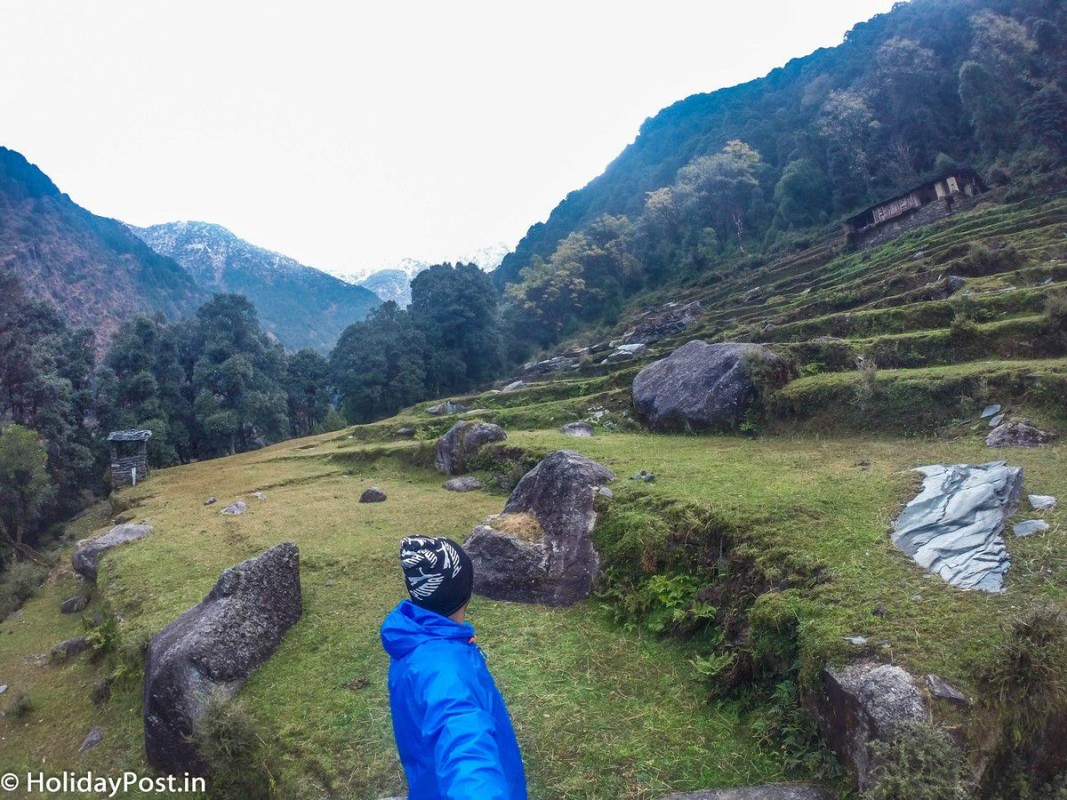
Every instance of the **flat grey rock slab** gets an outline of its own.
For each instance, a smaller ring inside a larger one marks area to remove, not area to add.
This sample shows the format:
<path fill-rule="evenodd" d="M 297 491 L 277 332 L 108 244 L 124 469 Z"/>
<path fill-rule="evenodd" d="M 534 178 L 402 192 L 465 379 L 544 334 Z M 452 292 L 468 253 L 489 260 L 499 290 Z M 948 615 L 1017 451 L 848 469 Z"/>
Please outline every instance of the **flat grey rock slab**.
<path fill-rule="evenodd" d="M 817 787 L 802 785 L 766 785 L 760 786 L 729 788 L 666 795 L 660 800 L 830 800 L 830 796 Z"/>
<path fill-rule="evenodd" d="M 936 698 L 944 700 L 955 705 L 964 706 L 968 704 L 968 700 L 964 694 L 954 686 L 944 679 L 937 675 L 929 673 L 926 677 L 927 686 L 932 696 Z"/>
<path fill-rule="evenodd" d="M 998 415 L 1001 411 L 1001 405 L 997 404 L 990 404 L 984 409 L 980 415 L 980 419 L 986 419 Z"/>
<path fill-rule="evenodd" d="M 917 468 L 925 477 L 921 491 L 904 509 L 893 524 L 892 542 L 921 566 L 957 587 L 995 592 L 1003 592 L 1003 580 L 1011 564 L 1002 535 L 1007 521 L 1017 510 L 1022 492 L 1023 472 L 1021 467 L 1009 467 L 1002 461 L 978 465 L 932 465 Z"/>
<path fill-rule="evenodd" d="M 1033 520 L 1022 521 L 1014 524 L 1013 529 L 1014 535 L 1019 538 L 1029 536 L 1049 529 L 1049 524 L 1044 520 L 1037 519 Z"/>
<path fill-rule="evenodd" d="M 141 538 L 153 530 L 152 526 L 143 524 L 139 525 L 126 523 L 115 526 L 106 534 L 80 546 L 76 549 L 72 557 L 72 566 L 74 571 L 91 580 L 96 580 L 100 558 L 108 551 L 118 546 Z"/>
<path fill-rule="evenodd" d="M 443 484 L 443 488 L 448 491 L 464 493 L 463 492 L 474 491 L 483 488 L 483 483 L 480 479 L 469 476 L 452 478 Z"/>
<path fill-rule="evenodd" d="M 244 513 L 247 509 L 247 505 L 244 501 L 238 500 L 222 509 L 219 513 L 226 515 L 239 515 Z"/>
<path fill-rule="evenodd" d="M 594 436 L 594 428 L 589 422 L 574 422 L 563 425 L 559 431 L 564 435 L 574 437 L 585 438 Z"/>
<path fill-rule="evenodd" d="M 1034 511 L 1042 511 L 1054 509 L 1057 503 L 1055 496 L 1035 495 L 1029 495 L 1028 500 L 1031 506 Z"/>

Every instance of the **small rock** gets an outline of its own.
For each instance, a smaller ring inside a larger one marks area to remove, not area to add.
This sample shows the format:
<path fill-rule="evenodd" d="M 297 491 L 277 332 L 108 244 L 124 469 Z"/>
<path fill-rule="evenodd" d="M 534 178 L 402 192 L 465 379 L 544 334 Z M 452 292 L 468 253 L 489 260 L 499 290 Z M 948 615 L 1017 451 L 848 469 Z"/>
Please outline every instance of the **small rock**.
<path fill-rule="evenodd" d="M 238 500 L 222 509 L 220 513 L 226 515 L 239 515 L 243 513 L 247 510 L 247 505 L 244 501 Z"/>
<path fill-rule="evenodd" d="M 252 494 L 252 496 L 257 499 L 263 501 L 267 499 L 267 495 L 261 491 L 257 491 Z"/>
<path fill-rule="evenodd" d="M 450 401 L 432 406 L 426 409 L 427 413 L 434 416 L 440 416 L 461 413 L 468 410 L 466 406 L 461 403 Z"/>
<path fill-rule="evenodd" d="M 888 617 L 888 612 L 884 606 L 880 605 L 875 607 L 872 611 L 872 615 L 880 618 L 884 618 Z"/>
<path fill-rule="evenodd" d="M 867 638 L 862 636 L 857 635 L 855 636 L 843 637 L 845 641 L 855 646 L 865 646 L 868 642 Z"/>
<path fill-rule="evenodd" d="M 560 432 L 564 435 L 574 437 L 586 438 L 594 436 L 594 428 L 590 423 L 582 421 L 565 424 L 560 428 Z"/>
<path fill-rule="evenodd" d="M 927 684 L 931 694 L 933 697 L 944 700 L 956 705 L 964 706 L 968 704 L 966 696 L 952 685 L 942 678 L 934 674 L 928 674 L 926 677 Z"/>
<path fill-rule="evenodd" d="M 988 427 L 991 428 L 995 428 L 1000 425 L 1004 421 L 1005 415 L 1002 413 L 994 416 L 989 420 Z"/>
<path fill-rule="evenodd" d="M 637 480 L 645 482 L 652 482 L 656 479 L 653 473 L 646 471 L 642 470 L 631 476 L 631 480 Z"/>
<path fill-rule="evenodd" d="M 4 694 L 8 688 L 8 685 L 4 684 L 0 686 L 0 695 Z"/>
<path fill-rule="evenodd" d="M 373 503 L 384 502 L 387 498 L 386 494 L 380 487 L 372 486 L 365 490 L 361 495 L 359 499 L 359 503 Z"/>
<path fill-rule="evenodd" d="M 995 416 L 1001 412 L 1001 406 L 998 404 L 990 404 L 980 413 L 980 419 L 986 419 Z"/>
<path fill-rule="evenodd" d="M 597 493 L 605 497 L 610 499 L 614 497 L 613 491 L 609 487 L 605 486 L 600 486 L 602 487 L 597 487 Z"/>
<path fill-rule="evenodd" d="M 414 427 L 406 426 L 397 429 L 393 431 L 392 436 L 399 438 L 412 438 L 416 435 L 416 430 Z"/>
<path fill-rule="evenodd" d="M 79 612 L 85 608 L 88 604 L 89 600 L 88 596 L 84 595 L 78 595 L 68 599 L 62 603 L 60 609 L 62 614 L 71 614 Z"/>
<path fill-rule="evenodd" d="M 204 501 L 203 505 L 208 506 L 216 503 L 218 498 L 211 496 Z"/>
<path fill-rule="evenodd" d="M 110 680 L 105 678 L 96 683 L 90 695 L 91 700 L 94 704 L 101 705 L 109 701 L 111 694 L 111 687 Z"/>
<path fill-rule="evenodd" d="M 503 387 L 502 391 L 505 393 L 513 392 L 525 386 L 525 381 L 520 379 L 512 382 Z"/>
<path fill-rule="evenodd" d="M 921 601 L 922 599 L 922 595 L 917 593 L 917 594 L 912 595 L 911 600 L 917 602 Z"/>
<path fill-rule="evenodd" d="M 483 484 L 481 480 L 474 477 L 467 476 L 450 479 L 443 484 L 443 488 L 448 491 L 457 492 L 467 492 L 477 490 L 483 488 Z"/>
<path fill-rule="evenodd" d="M 50 657 L 53 662 L 60 662 L 74 657 L 83 652 L 89 648 L 89 641 L 84 637 L 75 637 L 64 641 L 55 646 L 50 652 Z"/>
<path fill-rule="evenodd" d="M 104 735 L 101 729 L 97 727 L 93 727 L 79 749 L 79 754 L 91 749 L 101 743 L 104 739 Z"/>
<path fill-rule="evenodd" d="M 1029 495 L 1028 500 L 1033 510 L 1038 511 L 1053 510 L 1056 505 L 1056 499 L 1054 496 L 1034 495 Z"/>
<path fill-rule="evenodd" d="M 438 440 L 435 451 L 434 466 L 438 471 L 450 476 L 461 474 L 466 471 L 468 463 L 475 455 L 480 448 L 489 443 L 506 440 L 507 434 L 501 427 L 495 424 L 463 420 L 452 426 L 447 433 Z"/>
<path fill-rule="evenodd" d="M 1035 533 L 1045 531 L 1049 529 L 1049 524 L 1044 520 L 1036 519 L 1015 523 L 1013 527 L 1013 533 L 1018 538 L 1029 536 Z"/>

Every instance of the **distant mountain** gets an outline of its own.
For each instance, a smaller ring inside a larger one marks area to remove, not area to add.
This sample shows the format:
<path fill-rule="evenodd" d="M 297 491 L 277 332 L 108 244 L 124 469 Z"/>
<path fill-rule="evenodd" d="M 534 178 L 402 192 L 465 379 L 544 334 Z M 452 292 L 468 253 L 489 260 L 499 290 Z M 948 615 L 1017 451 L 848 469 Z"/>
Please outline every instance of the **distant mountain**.
<path fill-rule="evenodd" d="M 377 271 L 360 281 L 357 284 L 375 293 L 383 302 L 390 301 L 396 302 L 401 308 L 405 308 L 411 304 L 411 282 L 418 273 L 427 268 L 424 264 L 412 272 L 402 269 L 388 269 Z"/>
<path fill-rule="evenodd" d="M 92 328 L 96 333 L 96 352 L 102 353 L 121 322 L 133 315 L 158 311 L 173 319 L 189 314 L 209 296 L 177 262 L 154 251 L 117 220 L 98 217 L 76 204 L 37 167 L 16 152 L 0 146 L 0 268 L 18 276 L 32 295 L 56 306 L 73 326 Z"/>
<path fill-rule="evenodd" d="M 293 259 L 246 242 L 221 225 L 192 221 L 167 223 L 144 228 L 131 227 L 152 249 L 177 260 L 203 288 L 212 293 L 233 292 L 245 295 L 256 307 L 263 327 L 274 335 L 289 349 L 311 348 L 323 352 L 329 351 L 347 326 L 362 319 L 382 301 L 372 291 L 302 264 Z"/>

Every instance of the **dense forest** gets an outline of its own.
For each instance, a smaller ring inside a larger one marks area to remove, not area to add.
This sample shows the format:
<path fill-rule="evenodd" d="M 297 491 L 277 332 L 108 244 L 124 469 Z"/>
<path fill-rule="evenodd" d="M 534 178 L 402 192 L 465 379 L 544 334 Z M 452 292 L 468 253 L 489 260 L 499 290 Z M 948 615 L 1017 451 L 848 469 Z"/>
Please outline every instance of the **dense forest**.
<path fill-rule="evenodd" d="M 473 265 L 437 265 L 416 276 L 408 310 L 389 302 L 345 330 L 328 358 L 307 349 L 289 355 L 263 331 L 251 302 L 238 295 L 217 295 L 184 322 L 143 315 L 124 322 L 96 366 L 92 333 L 71 329 L 51 306 L 28 297 L 12 276 L 0 277 L 0 474 L 0 557 L 20 552 L 31 558 L 51 525 L 106 488 L 103 437 L 114 428 L 149 428 L 151 464 L 163 466 L 253 449 L 282 439 L 388 416 L 416 401 L 471 390 L 504 376 L 528 356 L 584 329 L 613 324 L 634 294 L 804 246 L 811 236 L 836 229 L 845 215 L 957 166 L 974 166 L 993 186 L 1005 186 L 1008 199 L 1067 185 L 1067 9 L 1052 0 L 913 0 L 850 30 L 842 45 L 796 60 L 752 83 L 685 99 L 645 122 L 636 140 L 595 181 L 564 199 L 545 224 L 537 224 L 491 277 Z"/>

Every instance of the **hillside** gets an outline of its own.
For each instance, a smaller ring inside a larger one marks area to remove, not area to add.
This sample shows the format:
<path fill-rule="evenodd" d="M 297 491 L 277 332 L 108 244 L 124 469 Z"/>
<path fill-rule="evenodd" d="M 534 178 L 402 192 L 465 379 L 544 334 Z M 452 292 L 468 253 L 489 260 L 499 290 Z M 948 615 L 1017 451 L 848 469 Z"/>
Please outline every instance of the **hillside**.
<path fill-rule="evenodd" d="M 0 147 L 0 268 L 20 278 L 30 293 L 58 308 L 72 326 L 94 329 L 97 353 L 102 353 L 121 322 L 137 314 L 148 314 L 159 311 L 173 320 L 188 315 L 209 296 L 177 262 L 150 249 L 120 222 L 96 216 L 74 203 L 39 169 L 13 150 Z"/>
<path fill-rule="evenodd" d="M 821 782 L 837 797 L 847 789 L 799 703 L 816 691 L 822 667 L 872 660 L 943 677 L 973 700 L 963 708 L 931 699 L 933 721 L 952 730 L 991 798 L 1008 800 L 998 748 L 1017 723 L 1039 738 L 1046 725 L 1023 694 L 991 695 L 986 677 L 1010 656 L 1016 622 L 1039 608 L 1067 606 L 1067 559 L 1061 507 L 1041 514 L 1051 529 L 1027 538 L 1005 537 L 1012 562 L 1004 594 L 962 591 L 928 575 L 891 544 L 886 528 L 915 490 L 914 466 L 1005 460 L 1024 469 L 1026 491 L 1065 498 L 1067 346 L 1058 294 L 1067 288 L 1067 202 L 1062 198 L 1011 204 L 991 196 L 972 208 L 878 246 L 852 252 L 836 234 L 753 267 L 742 257 L 719 274 L 642 296 L 611 335 L 623 340 L 648 321 L 647 310 L 699 300 L 705 311 L 684 330 L 652 342 L 633 359 L 606 364 L 597 339 L 566 343 L 577 364 L 557 375 L 526 376 L 526 386 L 453 398 L 475 410 L 460 416 L 434 416 L 423 403 L 387 420 L 230 458 L 165 470 L 71 525 L 68 539 L 105 530 L 118 519 L 151 519 L 153 534 L 106 556 L 86 617 L 103 611 L 110 621 L 97 639 L 102 659 L 36 667 L 36 656 L 83 627 L 56 607 L 80 586 L 62 566 L 17 618 L 1 622 L 0 678 L 32 698 L 33 717 L 0 719 L 4 761 L 20 769 L 41 761 L 103 771 L 144 769 L 140 721 L 144 642 L 204 595 L 224 568 L 286 539 L 300 546 L 306 611 L 274 657 L 245 687 L 237 704 L 261 745 L 218 763 L 229 773 L 270 775 L 280 797 L 382 797 L 403 791 L 388 724 L 384 655 L 376 638 L 377 624 L 401 593 L 394 552 L 398 537 L 418 530 L 463 538 L 487 514 L 499 511 L 513 482 L 547 452 L 568 447 L 608 465 L 619 475 L 594 536 L 605 572 L 595 598 L 564 610 L 474 599 L 473 622 L 512 710 L 535 798 L 660 798 L 670 792 L 795 779 Z M 697 335 L 711 341 L 758 338 L 794 361 L 799 377 L 765 396 L 738 436 L 648 434 L 635 422 L 629 388 L 638 369 Z M 461 495 L 445 492 L 430 465 L 433 440 L 460 418 L 496 421 L 509 435 L 475 465 L 488 489 Z M 991 402 L 1062 435 L 1051 447 L 990 450 L 980 410 Z M 251 510 L 229 519 L 203 502 L 211 494 L 224 503 L 243 496 Z M 558 426 L 582 418 L 595 427 L 590 439 L 565 438 Z M 111 700 L 96 706 L 87 698 L 95 682 L 110 675 Z M 75 751 L 93 725 L 105 731 L 104 742 L 80 757 Z M 355 500 L 372 483 L 386 490 L 387 502 L 364 506 Z M 1055 690 L 1023 669 L 1034 693 Z M 690 616 L 712 605 L 712 624 Z M 652 483 L 629 479 L 641 470 L 655 474 Z M 662 619 L 691 620 L 677 631 Z"/>
<path fill-rule="evenodd" d="M 288 257 L 248 243 L 221 226 L 202 222 L 174 222 L 131 230 L 157 252 L 175 260 L 185 268 L 204 289 L 212 293 L 236 293 L 245 295 L 253 302 L 265 329 L 271 332 L 290 350 L 309 348 L 328 353 L 346 326 L 364 318 L 381 301 L 372 291 L 361 286 L 354 286 L 321 271 L 304 265 Z"/>

